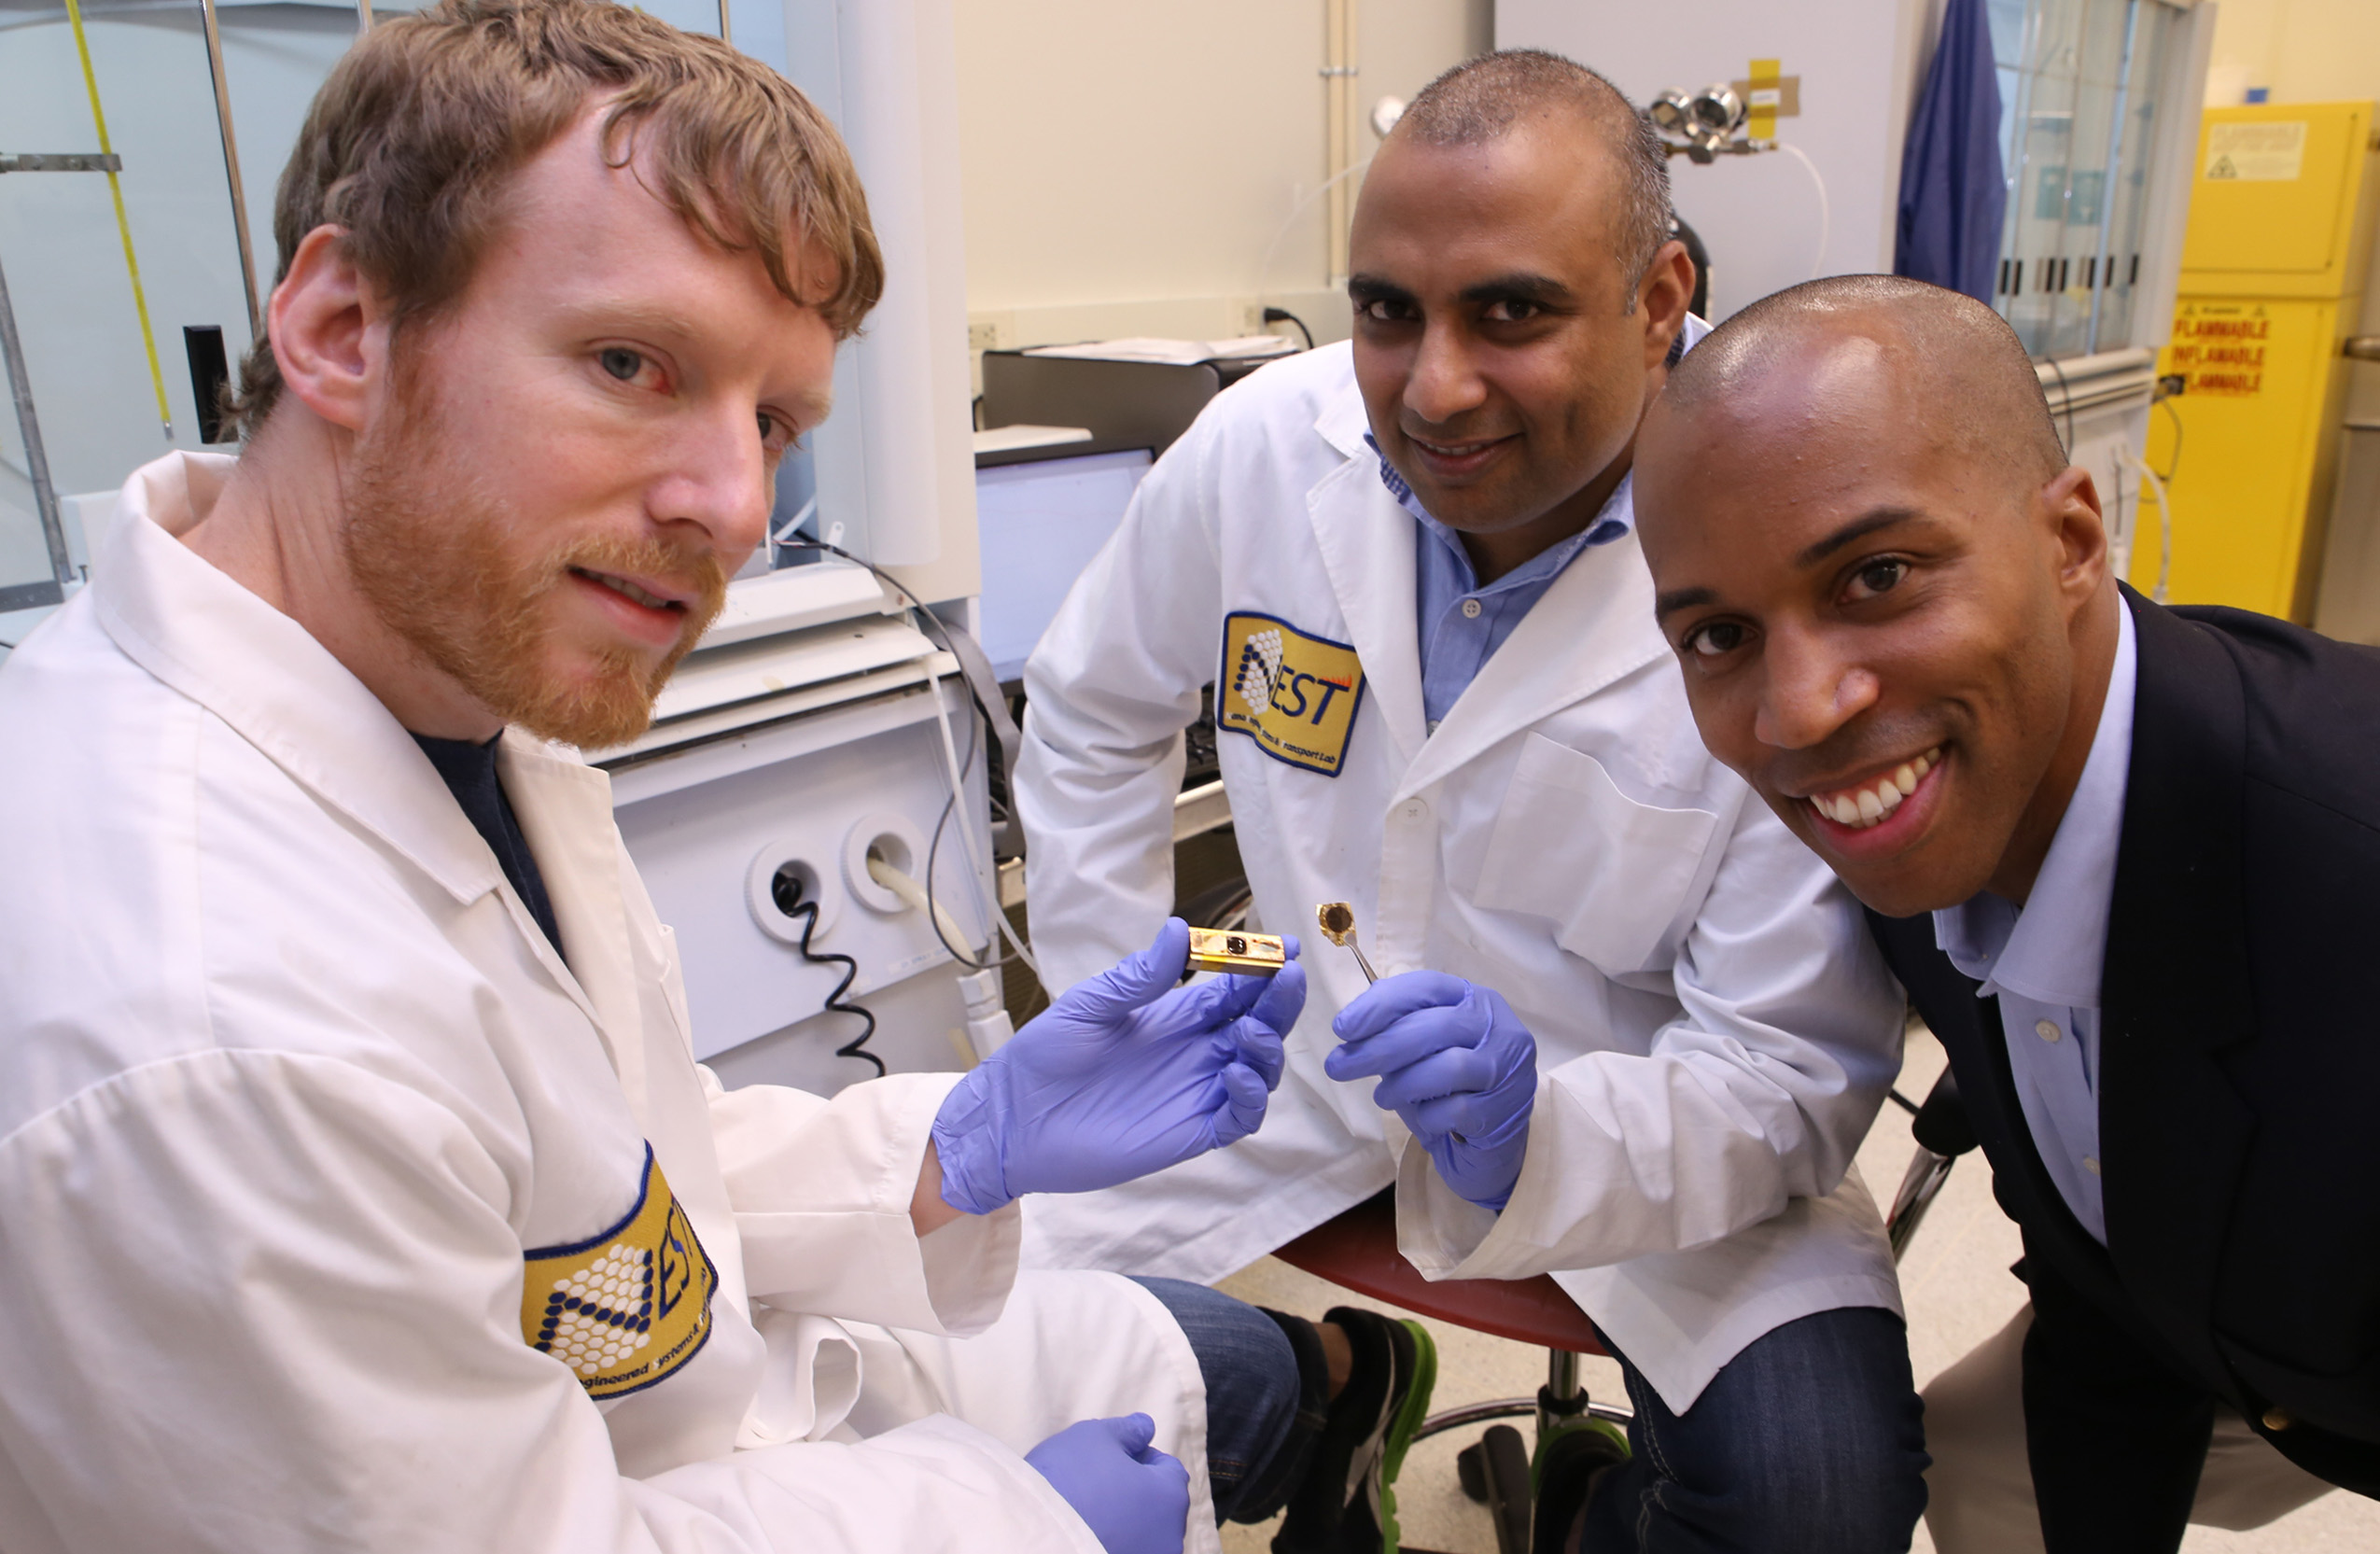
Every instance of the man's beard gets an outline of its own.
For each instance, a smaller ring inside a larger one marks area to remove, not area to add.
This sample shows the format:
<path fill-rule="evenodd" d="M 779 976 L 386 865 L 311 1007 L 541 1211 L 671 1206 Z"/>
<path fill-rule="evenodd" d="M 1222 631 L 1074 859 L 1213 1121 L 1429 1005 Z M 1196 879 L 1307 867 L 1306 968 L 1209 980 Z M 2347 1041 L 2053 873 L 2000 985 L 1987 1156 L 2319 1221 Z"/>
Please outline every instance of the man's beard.
<path fill-rule="evenodd" d="M 592 749 L 624 745 L 651 726 L 654 698 L 724 603 L 726 576 L 716 557 L 644 539 L 589 536 L 514 564 L 504 555 L 501 537 L 516 527 L 504 504 L 473 477 L 446 464 L 439 416 L 418 380 L 400 385 L 398 405 L 357 445 L 347 488 L 342 549 L 357 589 L 383 622 L 494 714 L 543 737 Z M 565 680 L 548 669 L 550 595 L 570 584 L 572 567 L 661 583 L 693 595 L 678 641 L 656 666 L 626 646 L 581 656 L 583 673 Z"/>

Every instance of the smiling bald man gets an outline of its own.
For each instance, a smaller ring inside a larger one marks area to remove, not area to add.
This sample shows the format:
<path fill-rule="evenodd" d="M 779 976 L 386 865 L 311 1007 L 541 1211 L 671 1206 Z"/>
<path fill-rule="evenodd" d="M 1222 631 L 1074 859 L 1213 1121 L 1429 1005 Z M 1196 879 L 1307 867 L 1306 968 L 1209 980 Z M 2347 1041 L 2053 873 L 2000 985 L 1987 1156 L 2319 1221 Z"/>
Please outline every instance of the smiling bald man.
<path fill-rule="evenodd" d="M 2380 1093 L 2379 941 L 2380 655 L 2234 609 L 2159 608 L 2118 583 L 2092 477 L 2066 461 L 2030 362 L 2009 326 L 1981 303 L 1911 281 L 1849 276 L 1780 292 L 1728 320 L 1679 368 L 1639 434 L 1636 502 L 1658 606 L 1703 739 L 1865 902 L 1875 938 L 1944 1046 L 2003 1205 L 2023 1229 L 2029 1309 L 1926 1390 L 1932 1527 L 1941 1550 L 2172 1551 L 2189 1520 L 2256 1526 L 2336 1485 L 2380 1491 L 2380 1133 L 2368 1120 Z"/>

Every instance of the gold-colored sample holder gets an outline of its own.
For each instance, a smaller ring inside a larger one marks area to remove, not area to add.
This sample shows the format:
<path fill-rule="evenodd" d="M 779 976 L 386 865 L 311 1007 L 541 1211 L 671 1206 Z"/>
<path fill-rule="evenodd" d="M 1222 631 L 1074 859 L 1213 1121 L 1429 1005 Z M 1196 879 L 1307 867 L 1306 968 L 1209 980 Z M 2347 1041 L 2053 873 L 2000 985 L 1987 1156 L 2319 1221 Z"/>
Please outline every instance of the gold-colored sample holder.
<path fill-rule="evenodd" d="M 1190 930 L 1189 969 L 1265 976 L 1279 973 L 1287 963 L 1286 945 L 1281 936 L 1228 931 L 1194 928 Z"/>

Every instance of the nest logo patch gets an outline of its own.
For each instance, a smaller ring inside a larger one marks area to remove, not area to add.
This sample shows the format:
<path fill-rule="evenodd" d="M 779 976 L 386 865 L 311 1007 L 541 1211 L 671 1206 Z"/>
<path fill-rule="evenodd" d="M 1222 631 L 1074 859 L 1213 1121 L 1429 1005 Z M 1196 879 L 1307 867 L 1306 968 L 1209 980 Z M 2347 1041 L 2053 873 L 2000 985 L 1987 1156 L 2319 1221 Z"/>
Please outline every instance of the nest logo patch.
<path fill-rule="evenodd" d="M 1363 689 L 1363 671 L 1353 647 L 1305 633 L 1284 620 L 1254 612 L 1233 612 L 1225 617 L 1216 718 L 1218 729 L 1248 735 L 1267 754 L 1283 763 L 1335 777 L 1340 772 Z"/>
<path fill-rule="evenodd" d="M 523 1337 L 530 1346 L 568 1365 L 592 1397 L 606 1398 L 637 1392 L 662 1380 L 698 1353 L 710 1333 L 717 1273 L 647 1146 L 639 1198 L 623 1221 L 586 1241 L 527 1252 L 522 1311 Z"/>

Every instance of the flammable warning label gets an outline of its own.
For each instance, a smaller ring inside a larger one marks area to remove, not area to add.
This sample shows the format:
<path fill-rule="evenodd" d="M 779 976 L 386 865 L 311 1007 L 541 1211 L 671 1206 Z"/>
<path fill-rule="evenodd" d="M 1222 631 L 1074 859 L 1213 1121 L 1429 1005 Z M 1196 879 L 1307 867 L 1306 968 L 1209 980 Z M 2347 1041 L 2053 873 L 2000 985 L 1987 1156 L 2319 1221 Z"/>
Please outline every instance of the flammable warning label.
<path fill-rule="evenodd" d="M 1363 671 L 1353 647 L 1305 633 L 1279 617 L 1254 612 L 1232 612 L 1225 617 L 1216 720 L 1218 729 L 1248 735 L 1267 754 L 1283 763 L 1335 777 L 1340 772 L 1363 692 Z"/>
<path fill-rule="evenodd" d="M 2178 307 L 2163 370 L 2185 377 L 2185 393 L 2203 397 L 2247 398 L 2261 394 L 2272 325 L 2261 304 L 2188 301 Z"/>

